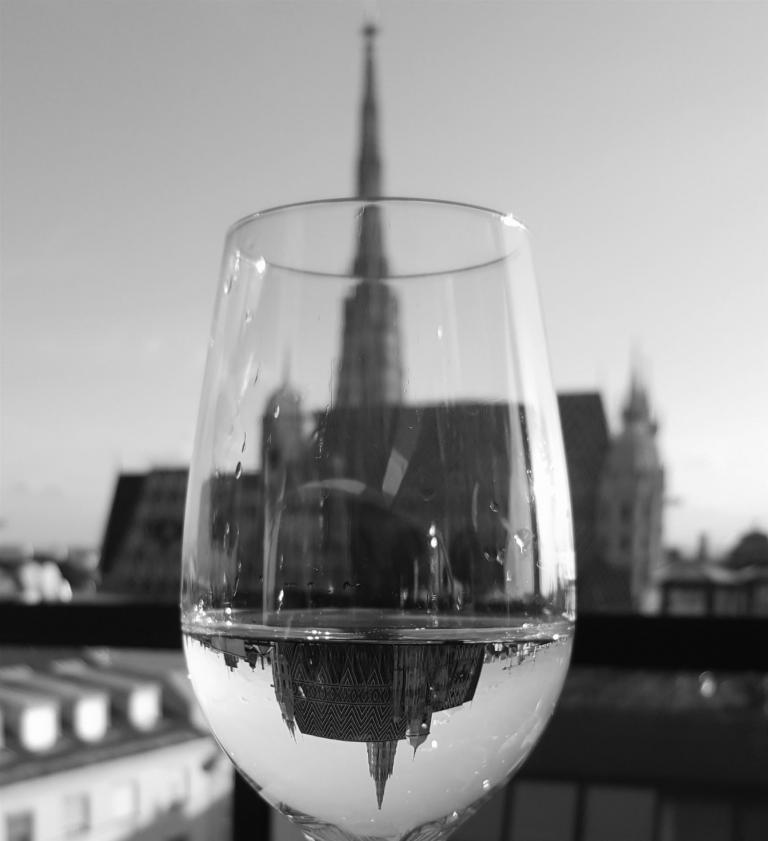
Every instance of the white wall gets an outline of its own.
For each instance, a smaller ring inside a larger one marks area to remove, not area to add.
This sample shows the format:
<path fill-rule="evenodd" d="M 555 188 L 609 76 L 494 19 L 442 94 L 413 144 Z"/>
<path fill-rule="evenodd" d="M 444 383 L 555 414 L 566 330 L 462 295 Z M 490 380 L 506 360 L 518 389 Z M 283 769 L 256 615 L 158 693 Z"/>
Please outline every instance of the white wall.
<path fill-rule="evenodd" d="M 230 764 L 210 737 L 205 736 L 177 744 L 85 766 L 61 773 L 42 776 L 0 788 L 0 841 L 6 841 L 6 816 L 10 814 L 30 810 L 34 815 L 34 841 L 55 841 L 69 837 L 85 841 L 115 841 L 136 837 L 144 841 L 164 841 L 182 834 L 190 841 L 212 841 L 231 837 L 233 771 Z M 88 793 L 90 806 L 90 830 L 67 837 L 64 819 L 64 803 L 67 796 Z M 116 789 L 132 785 L 136 786 L 136 809 L 132 816 L 119 819 L 114 816 Z"/>

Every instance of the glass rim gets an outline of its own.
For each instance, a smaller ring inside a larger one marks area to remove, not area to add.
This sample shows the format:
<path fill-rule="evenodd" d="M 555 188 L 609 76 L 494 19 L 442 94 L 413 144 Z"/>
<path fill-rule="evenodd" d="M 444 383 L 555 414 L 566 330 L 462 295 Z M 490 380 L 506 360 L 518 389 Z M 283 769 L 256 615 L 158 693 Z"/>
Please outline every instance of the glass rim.
<path fill-rule="evenodd" d="M 385 206 L 402 205 L 421 206 L 469 211 L 495 219 L 503 225 L 528 231 L 526 226 L 510 212 L 499 211 L 486 206 L 460 201 L 409 196 L 382 196 L 370 197 L 342 196 L 307 200 L 276 205 L 245 215 L 228 226 L 226 236 L 228 238 L 255 221 L 289 211 L 295 211 L 326 206 L 353 205 L 372 205 Z"/>
<path fill-rule="evenodd" d="M 498 232 L 499 238 L 495 247 L 484 247 L 483 253 L 463 254 L 458 250 L 441 265 L 435 266 L 416 263 L 387 274 L 388 280 L 422 279 L 462 274 L 502 263 L 518 253 L 519 248 L 508 239 L 509 235 L 521 234 L 527 238 L 527 229 L 514 215 L 475 204 L 456 201 L 403 196 L 377 196 L 369 197 L 349 196 L 316 199 L 274 206 L 247 215 L 234 222 L 225 233 L 225 251 L 235 246 L 241 252 L 251 233 L 285 219 L 285 224 L 322 222 L 324 215 L 329 219 L 339 218 L 336 214 L 357 214 L 376 207 L 392 219 L 407 218 L 410 211 L 425 212 L 424 221 L 458 224 L 463 232 L 478 224 Z M 351 278 L 355 276 L 351 268 L 331 265 L 293 263 L 293 258 L 273 256 L 266 258 L 273 267 L 282 271 L 321 278 Z M 508 248 L 500 247 L 502 242 L 507 242 Z"/>

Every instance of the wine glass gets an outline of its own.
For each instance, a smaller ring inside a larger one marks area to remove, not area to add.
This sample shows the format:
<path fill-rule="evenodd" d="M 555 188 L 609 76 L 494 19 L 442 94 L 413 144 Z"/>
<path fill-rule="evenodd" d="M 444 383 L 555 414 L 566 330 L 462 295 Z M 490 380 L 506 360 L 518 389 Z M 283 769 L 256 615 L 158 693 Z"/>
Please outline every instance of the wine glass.
<path fill-rule="evenodd" d="M 550 378 L 526 231 L 513 216 L 466 205 L 411 199 L 315 201 L 261 212 L 234 224 L 226 238 L 188 489 L 183 542 L 182 619 L 190 679 L 213 734 L 247 781 L 310 838 L 436 839 L 447 835 L 504 784 L 529 753 L 553 711 L 568 666 L 575 613 L 575 581 L 570 504 L 558 412 Z"/>

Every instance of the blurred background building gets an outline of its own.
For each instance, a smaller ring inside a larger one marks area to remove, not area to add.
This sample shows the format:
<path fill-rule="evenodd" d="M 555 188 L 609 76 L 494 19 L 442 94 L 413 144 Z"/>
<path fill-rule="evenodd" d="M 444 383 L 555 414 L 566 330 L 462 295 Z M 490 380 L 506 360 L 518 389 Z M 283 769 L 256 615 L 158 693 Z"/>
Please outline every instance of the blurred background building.
<path fill-rule="evenodd" d="M 682 614 L 768 614 L 768 537 L 759 532 L 748 533 L 724 556 L 712 557 L 704 542 L 695 557 L 685 557 L 664 545 L 665 467 L 658 443 L 658 429 L 647 384 L 632 370 L 619 430 L 611 432 L 601 395 L 597 392 L 567 393 L 558 396 L 571 492 L 577 567 L 578 604 L 580 612 L 632 612 Z M 33 601 L 112 596 L 177 601 L 179 591 L 180 553 L 187 475 L 186 467 L 174 467 L 118 475 L 99 550 L 66 549 L 48 551 L 24 546 L 0 546 L 0 597 Z M 397 353 L 397 302 L 386 284 L 387 260 L 377 207 L 368 207 L 361 221 L 356 253 L 350 257 L 353 273 L 362 279 L 346 304 L 337 402 L 342 406 L 364 405 L 368 387 L 391 403 L 400 401 L 402 371 Z M 301 396 L 293 392 L 287 378 L 265 410 L 262 426 L 262 475 L 244 474 L 238 486 L 223 480 L 213 490 L 206 510 L 210 531 L 224 542 L 227 523 L 216 520 L 215 511 L 232 506 L 232 496 L 254 526 L 250 533 L 237 535 L 243 549 L 261 546 L 264 510 L 284 472 L 298 469 L 303 457 Z M 364 72 L 356 182 L 359 197 L 372 198 L 382 194 L 379 118 L 375 81 L 375 28 L 364 28 Z"/>
<path fill-rule="evenodd" d="M 628 841 L 764 841 L 768 836 L 766 789 L 768 685 L 763 674 L 659 673 L 582 669 L 571 672 L 557 715 L 519 778 L 458 833 L 457 841 L 511 836 L 515 841 L 624 839 Z M 5 648 L 0 651 L 0 837 L 10 841 L 65 838 L 175 841 L 228 837 L 233 772 L 201 722 L 180 656 L 93 652 L 31 652 Z M 610 430 L 602 397 L 597 391 L 558 395 L 572 498 L 580 612 L 642 612 L 675 615 L 768 616 L 768 535 L 752 529 L 723 555 L 712 555 L 705 540 L 690 558 L 664 547 L 665 471 L 648 386 L 632 373 L 619 430 Z M 175 467 L 118 475 L 100 550 L 0 546 L 0 598 L 31 602 L 106 598 L 177 602 L 187 469 Z M 266 471 L 295 464 L 301 405 L 287 382 L 265 411 L 265 430 L 277 445 L 264 454 Z M 366 32 L 366 76 L 362 123 L 360 195 L 373 195 L 379 188 L 372 36 Z M 269 494 L 270 476 L 244 476 L 239 486 L 256 524 Z M 369 244 L 357 261 L 360 276 L 381 277 L 384 258 L 377 246 L 375 217 L 371 215 L 366 228 Z M 215 517 L 217 497 L 211 496 L 207 525 L 223 542 L 227 525 Z M 354 370 L 356 354 L 349 352 L 350 382 L 358 386 L 377 374 Z M 290 827 L 276 821 L 276 837 L 292 838 Z M 224 481 L 212 492 L 226 497 L 233 489 Z M 397 379 L 378 376 L 378 381 L 396 390 Z M 379 291 L 381 309 L 391 307 L 386 294 Z M 352 347 L 361 333 L 353 330 L 348 345 Z M 244 539 L 260 541 L 258 529 Z M 358 316 L 351 302 L 349 324 Z"/>
<path fill-rule="evenodd" d="M 191 691 L 180 655 L 98 651 L 72 652 L 4 648 L 0 652 L 0 836 L 7 841 L 64 838 L 157 841 L 226 838 L 231 828 L 232 769 L 208 732 Z"/>

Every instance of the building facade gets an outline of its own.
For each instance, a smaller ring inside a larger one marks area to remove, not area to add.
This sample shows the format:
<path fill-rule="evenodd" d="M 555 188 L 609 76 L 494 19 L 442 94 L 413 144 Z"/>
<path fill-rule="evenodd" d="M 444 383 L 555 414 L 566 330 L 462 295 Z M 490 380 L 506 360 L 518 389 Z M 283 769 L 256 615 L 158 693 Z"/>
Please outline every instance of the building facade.
<path fill-rule="evenodd" d="M 207 731 L 192 694 L 181 655 L 114 653 L 110 655 L 82 652 L 55 655 L 31 668 L 26 662 L 29 652 L 4 650 L 0 664 L 0 837 L 4 841 L 32 841 L 75 838 L 81 841 L 117 841 L 124 838 L 145 841 L 207 841 L 212 838 L 226 838 L 230 832 L 233 782 L 231 767 Z"/>

